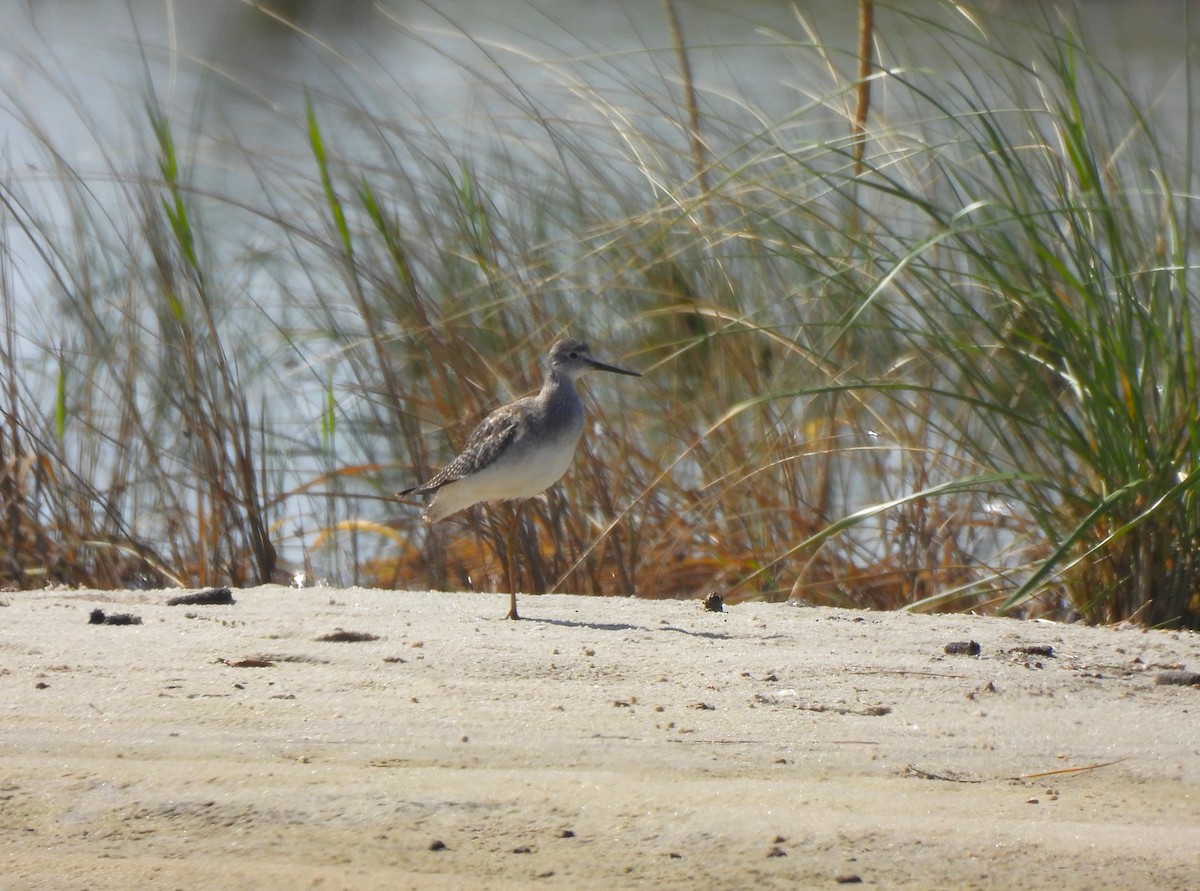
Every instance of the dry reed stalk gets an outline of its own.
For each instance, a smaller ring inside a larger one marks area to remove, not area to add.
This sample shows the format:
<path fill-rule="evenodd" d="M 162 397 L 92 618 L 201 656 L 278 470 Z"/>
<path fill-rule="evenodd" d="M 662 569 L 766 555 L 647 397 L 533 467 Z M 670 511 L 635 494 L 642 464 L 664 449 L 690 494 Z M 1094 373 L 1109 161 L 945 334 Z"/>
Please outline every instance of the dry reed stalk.
<path fill-rule="evenodd" d="M 711 204 L 708 168 L 707 147 L 701 135 L 701 121 L 693 73 L 680 19 L 673 0 L 664 0 L 664 9 L 673 44 L 675 48 L 679 66 L 688 120 L 688 133 L 694 173 L 700 194 L 706 225 L 711 228 L 715 226 L 715 215 Z"/>
<path fill-rule="evenodd" d="M 858 34 L 859 32 L 858 55 L 859 66 L 856 93 L 856 104 L 852 124 L 852 134 L 855 140 L 854 146 L 855 176 L 860 176 L 864 170 L 864 157 L 866 141 L 866 125 L 869 115 L 871 92 L 870 76 L 874 67 L 873 52 L 874 26 L 874 5 L 872 0 L 859 0 Z"/>

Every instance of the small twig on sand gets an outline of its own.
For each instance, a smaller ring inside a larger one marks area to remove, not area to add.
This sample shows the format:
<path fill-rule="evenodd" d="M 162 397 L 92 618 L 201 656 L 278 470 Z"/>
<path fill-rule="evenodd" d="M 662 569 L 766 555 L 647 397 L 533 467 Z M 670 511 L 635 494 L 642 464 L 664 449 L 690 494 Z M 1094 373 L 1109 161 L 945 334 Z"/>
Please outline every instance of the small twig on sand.
<path fill-rule="evenodd" d="M 975 784 L 985 782 L 983 779 L 969 779 L 938 774 L 926 771 L 911 765 L 907 765 L 905 769 L 906 774 L 913 775 L 925 779 L 962 783 Z"/>
<path fill-rule="evenodd" d="M 1120 758 L 1112 761 L 1077 767 L 1072 767 L 1020 775 L 998 777 L 992 779 L 1010 781 L 1019 780 L 1024 781 L 1052 776 L 1076 773 L 1093 770 L 1113 765 L 1127 759 Z M 934 773 L 916 767 L 908 764 L 905 769 L 906 774 L 926 779 L 960 783 L 976 784 L 989 781 L 986 779 L 972 779 Z"/>
<path fill-rule="evenodd" d="M 1093 770 L 1113 765 L 1128 759 L 1123 757 L 1107 762 L 1077 767 L 1071 767 L 1005 778 L 1005 779 L 1022 780 L 1038 779 L 1043 777 L 1075 773 Z"/>

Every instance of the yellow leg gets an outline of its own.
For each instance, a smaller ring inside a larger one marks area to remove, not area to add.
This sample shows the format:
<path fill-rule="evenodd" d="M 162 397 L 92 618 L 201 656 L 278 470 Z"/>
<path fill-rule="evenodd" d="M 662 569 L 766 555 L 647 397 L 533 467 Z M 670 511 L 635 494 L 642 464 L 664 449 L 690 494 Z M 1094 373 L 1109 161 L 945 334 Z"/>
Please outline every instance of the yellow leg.
<path fill-rule="evenodd" d="M 521 523 L 521 502 L 517 502 L 514 506 L 508 529 L 506 551 L 508 584 L 510 596 L 510 609 L 506 617 L 511 620 L 518 620 L 517 599 L 518 576 L 516 547 Z"/>

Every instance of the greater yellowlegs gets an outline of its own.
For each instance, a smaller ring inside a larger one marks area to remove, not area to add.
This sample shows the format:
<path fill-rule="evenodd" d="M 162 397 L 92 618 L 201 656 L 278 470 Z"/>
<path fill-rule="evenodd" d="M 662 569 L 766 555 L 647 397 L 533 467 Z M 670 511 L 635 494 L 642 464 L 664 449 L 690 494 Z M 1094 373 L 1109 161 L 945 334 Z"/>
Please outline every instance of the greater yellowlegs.
<path fill-rule="evenodd" d="M 599 362 L 593 358 L 586 342 L 569 338 L 555 343 L 549 352 L 547 372 L 540 393 L 516 400 L 493 411 L 474 429 L 460 455 L 427 482 L 402 491 L 398 495 L 435 495 L 422 516 L 430 524 L 475 504 L 488 501 L 525 499 L 538 495 L 559 480 L 569 466 L 584 426 L 584 410 L 574 382 L 588 371 L 598 370 L 639 377 L 640 373 Z M 509 538 L 510 619 L 517 619 L 516 582 L 511 566 L 516 528 L 514 521 Z"/>

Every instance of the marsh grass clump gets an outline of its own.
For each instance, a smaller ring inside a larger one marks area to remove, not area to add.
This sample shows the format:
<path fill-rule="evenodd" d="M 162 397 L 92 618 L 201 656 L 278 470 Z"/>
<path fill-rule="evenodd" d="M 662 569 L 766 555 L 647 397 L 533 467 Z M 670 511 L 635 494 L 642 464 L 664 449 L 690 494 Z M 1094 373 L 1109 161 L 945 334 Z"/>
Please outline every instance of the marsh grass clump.
<path fill-rule="evenodd" d="M 906 264 L 887 303 L 893 324 L 929 361 L 927 384 L 943 435 L 977 464 L 1018 474 L 1006 487 L 1049 551 L 1002 603 L 1010 609 L 1057 590 L 1078 614 L 1097 622 L 1139 616 L 1150 624 L 1196 622 L 1198 515 L 1194 506 L 1197 450 L 1194 233 L 1186 192 L 1190 166 L 1172 155 L 1116 76 L 1090 59 L 1072 37 L 1050 40 L 1038 61 L 1037 90 L 1013 88 L 1014 101 L 1005 114 L 936 103 L 955 128 L 951 149 L 929 153 L 922 193 L 890 192 L 928 215 L 929 235 L 890 262 Z"/>
<path fill-rule="evenodd" d="M 670 597 L 705 593 L 883 608 L 970 609 L 1194 626 L 1199 622 L 1194 218 L 1191 160 L 1077 36 L 1054 22 L 1030 27 L 976 15 L 921 18 L 883 9 L 862 17 L 859 49 L 839 54 L 810 30 L 786 47 L 799 67 L 828 73 L 788 117 L 772 118 L 697 89 L 689 59 L 686 10 L 671 8 L 674 45 L 635 76 L 628 60 L 541 63 L 595 114 L 564 120 L 514 79 L 493 81 L 485 149 L 442 136 L 433 117 L 406 127 L 388 107 L 300 88 L 278 114 L 289 151 L 260 151 L 214 125 L 164 113 L 149 77 L 132 157 L 110 151 L 100 172 L 76 168 L 31 114 L 23 119 L 42 147 L 54 176 L 3 181 L 3 224 L 20 235 L 0 252 L 6 337 L 0 362 L 4 421 L 0 452 L 4 581 L 10 584 L 242 584 L 304 576 L 401 587 L 495 588 L 504 576 L 505 513 L 485 508 L 428 531 L 389 494 L 440 467 L 489 409 L 538 388 L 546 345 L 566 333 L 586 337 L 608 358 L 647 373 L 637 389 L 604 387 L 566 481 L 530 504 L 517 542 L 523 589 Z M 909 67 L 892 30 L 918 29 L 943 62 Z M 22 310 L 31 290 L 50 311 L 36 326 Z M 207 152 L 219 155 L 232 187 L 206 167 Z M 666 63 L 681 71 L 682 87 L 660 76 Z"/>

